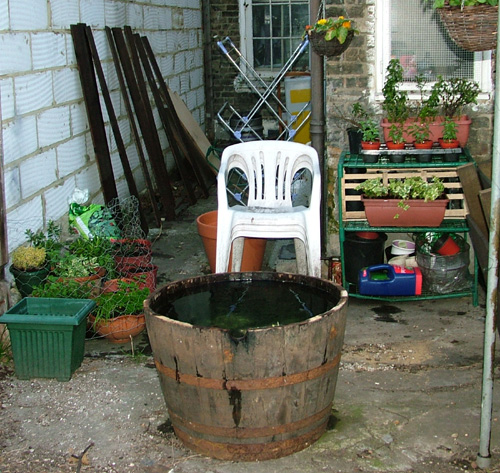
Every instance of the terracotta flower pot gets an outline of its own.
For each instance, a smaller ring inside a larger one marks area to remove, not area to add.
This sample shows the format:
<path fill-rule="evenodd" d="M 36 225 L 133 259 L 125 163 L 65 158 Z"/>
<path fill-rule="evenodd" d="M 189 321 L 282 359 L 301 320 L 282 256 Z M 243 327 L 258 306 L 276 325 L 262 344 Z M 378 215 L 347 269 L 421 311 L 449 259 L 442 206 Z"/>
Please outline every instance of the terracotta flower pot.
<path fill-rule="evenodd" d="M 139 266 L 126 266 L 122 268 L 120 272 L 125 278 L 129 278 L 133 280 L 138 283 L 139 288 L 142 289 L 146 287 L 152 292 L 156 291 L 158 266 L 150 263 Z"/>
<path fill-rule="evenodd" d="M 362 140 L 361 145 L 364 150 L 376 150 L 380 149 L 381 144 L 380 141 L 363 141 Z"/>
<path fill-rule="evenodd" d="M 433 141 L 431 140 L 426 140 L 422 142 L 415 142 L 414 145 L 416 149 L 431 149 L 433 146 Z"/>
<path fill-rule="evenodd" d="M 391 150 L 403 150 L 405 147 L 405 142 L 397 143 L 396 143 L 393 141 L 390 140 L 386 142 L 387 148 Z"/>
<path fill-rule="evenodd" d="M 125 267 L 146 265 L 150 263 L 152 258 L 152 246 L 151 241 L 144 239 L 112 239 L 111 241 L 116 247 L 116 253 L 114 257 L 116 265 L 118 271 L 121 271 Z"/>
<path fill-rule="evenodd" d="M 406 227 L 438 227 L 442 223 L 449 200 L 447 199 L 440 199 L 426 202 L 422 199 L 412 199 L 404 201 L 409 207 L 406 211 L 398 205 L 402 199 L 383 199 L 362 197 L 362 201 L 364 205 L 366 217 L 370 226 L 379 227 L 389 226 Z"/>
<path fill-rule="evenodd" d="M 201 215 L 197 219 L 198 232 L 203 241 L 204 248 L 208 259 L 212 274 L 215 273 L 217 225 L 217 211 L 212 211 Z M 267 239 L 245 238 L 241 267 L 241 271 L 260 271 L 262 267 Z M 231 268 L 232 261 L 231 256 L 228 269 Z"/>
<path fill-rule="evenodd" d="M 442 149 L 451 149 L 458 148 L 460 147 L 458 139 L 450 140 L 439 139 L 439 143 Z"/>
<path fill-rule="evenodd" d="M 88 318 L 96 332 L 100 335 L 105 337 L 113 343 L 125 343 L 130 341 L 130 337 L 134 337 L 142 332 L 145 327 L 145 318 L 144 314 L 134 315 L 124 315 L 110 319 L 97 321 L 91 313 Z"/>

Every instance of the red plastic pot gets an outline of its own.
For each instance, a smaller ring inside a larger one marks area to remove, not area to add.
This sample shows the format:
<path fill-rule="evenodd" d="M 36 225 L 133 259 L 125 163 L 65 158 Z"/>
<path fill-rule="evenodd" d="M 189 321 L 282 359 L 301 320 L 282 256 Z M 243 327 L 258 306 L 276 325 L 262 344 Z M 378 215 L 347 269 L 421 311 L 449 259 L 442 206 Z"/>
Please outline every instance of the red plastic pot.
<path fill-rule="evenodd" d="M 458 244 L 454 240 L 451 236 L 447 235 L 442 235 L 435 243 L 433 246 L 433 251 L 443 256 L 449 256 L 454 255 L 460 252 L 460 248 Z"/>

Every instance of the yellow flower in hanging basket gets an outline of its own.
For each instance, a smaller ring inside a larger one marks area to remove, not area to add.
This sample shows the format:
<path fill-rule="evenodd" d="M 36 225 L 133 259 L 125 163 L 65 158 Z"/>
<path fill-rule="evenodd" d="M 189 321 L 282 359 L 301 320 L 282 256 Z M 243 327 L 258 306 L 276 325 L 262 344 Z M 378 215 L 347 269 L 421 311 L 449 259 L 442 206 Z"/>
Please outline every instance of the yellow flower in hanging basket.
<path fill-rule="evenodd" d="M 320 19 L 313 25 L 306 25 L 306 33 L 310 36 L 314 33 L 321 33 L 326 41 L 331 41 L 335 39 L 341 44 L 344 44 L 350 32 L 357 34 L 359 32 L 353 28 L 352 21 L 340 15 L 337 19 L 332 18 Z"/>

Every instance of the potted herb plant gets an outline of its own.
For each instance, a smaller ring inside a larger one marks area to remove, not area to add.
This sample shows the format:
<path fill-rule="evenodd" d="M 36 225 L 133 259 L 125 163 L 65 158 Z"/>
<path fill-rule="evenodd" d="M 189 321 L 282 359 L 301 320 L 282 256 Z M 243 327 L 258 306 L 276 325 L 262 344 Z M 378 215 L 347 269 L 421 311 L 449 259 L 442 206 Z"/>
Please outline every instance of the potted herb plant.
<path fill-rule="evenodd" d="M 425 180 L 420 176 L 414 176 L 401 179 L 392 177 L 388 182 L 383 182 L 381 177 L 371 178 L 359 184 L 355 189 L 363 193 L 362 200 L 365 207 L 366 217 L 370 225 L 379 227 L 388 226 L 414 227 L 427 226 L 432 227 L 439 226 L 443 220 L 446 208 L 449 200 L 444 197 L 444 185 L 440 178 L 434 177 L 429 181 Z"/>
<path fill-rule="evenodd" d="M 408 129 L 409 134 L 414 138 L 414 145 L 416 149 L 431 149 L 433 145 L 433 141 L 429 139 L 430 135 L 429 122 L 424 120 L 425 121 L 418 121 L 413 123 Z"/>
<path fill-rule="evenodd" d="M 102 292 L 95 300 L 97 305 L 95 310 L 89 317 L 95 331 L 99 334 L 105 337 L 114 343 L 124 343 L 143 331 L 145 327 L 145 321 L 143 305 L 144 301 L 149 295 L 149 290 L 146 288 L 141 289 L 137 283 L 133 281 L 119 281 L 117 285 L 116 291 L 106 292 Z"/>
<path fill-rule="evenodd" d="M 376 121 L 373 118 L 369 117 L 360 122 L 362 134 L 362 140 L 361 144 L 363 149 L 368 150 L 376 150 L 380 148 L 380 133 L 378 125 Z"/>
<path fill-rule="evenodd" d="M 14 277 L 16 286 L 22 297 L 26 297 L 30 295 L 36 287 L 42 285 L 48 277 L 50 270 L 46 256 L 46 251 L 44 247 L 26 246 L 19 246 L 12 254 L 12 264 L 10 267 L 10 271 Z"/>
<path fill-rule="evenodd" d="M 442 137 L 444 117 L 450 117 L 458 124 L 457 136 L 460 146 L 464 147 L 468 139 L 471 122 L 470 118 L 464 114 L 464 107 L 471 104 L 476 103 L 480 89 L 476 82 L 460 78 L 445 79 L 441 77 L 430 87 L 426 87 L 426 81 L 421 77 L 417 77 L 417 86 L 420 91 L 420 99 L 411 107 L 406 91 L 401 90 L 403 82 L 403 69 L 398 59 L 392 59 L 387 68 L 386 81 L 383 88 L 384 98 L 383 106 L 386 116 L 381 123 L 386 143 L 389 139 L 389 133 L 393 123 L 404 123 L 405 142 L 411 141 L 411 135 L 406 133 L 407 129 L 416 121 L 429 123 L 430 138 L 434 143 Z"/>
<path fill-rule="evenodd" d="M 29 245 L 38 248 L 45 248 L 46 259 L 49 266 L 53 266 L 60 256 L 63 245 L 61 238 L 62 229 L 60 225 L 57 225 L 54 221 L 50 220 L 48 223 L 46 231 L 40 230 L 33 232 L 30 228 L 25 231 L 26 238 Z"/>
<path fill-rule="evenodd" d="M 458 127 L 455 121 L 448 117 L 447 116 L 443 124 L 443 137 L 439 141 L 441 148 L 459 148 L 459 142 L 457 138 L 457 129 Z"/>

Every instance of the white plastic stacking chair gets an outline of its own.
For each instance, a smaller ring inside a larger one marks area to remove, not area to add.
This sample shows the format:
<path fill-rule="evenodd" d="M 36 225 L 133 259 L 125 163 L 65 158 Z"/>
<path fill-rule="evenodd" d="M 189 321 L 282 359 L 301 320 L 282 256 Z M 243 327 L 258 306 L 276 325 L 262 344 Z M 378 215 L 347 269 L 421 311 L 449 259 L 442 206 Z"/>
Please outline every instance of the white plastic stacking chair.
<path fill-rule="evenodd" d="M 223 151 L 217 181 L 218 210 L 217 233 L 216 273 L 227 272 L 232 247 L 233 254 L 231 271 L 240 271 L 244 237 L 272 239 L 294 239 L 298 272 L 321 278 L 320 247 L 320 215 L 321 181 L 318 155 L 314 148 L 300 143 L 280 141 L 259 141 L 239 143 L 228 147 Z M 246 206 L 237 205 L 229 207 L 227 193 L 228 177 L 231 170 L 236 168 L 247 177 L 248 189 L 248 201 Z M 294 176 L 301 170 L 309 170 L 312 181 L 309 207 L 292 205 L 292 184 Z"/>

